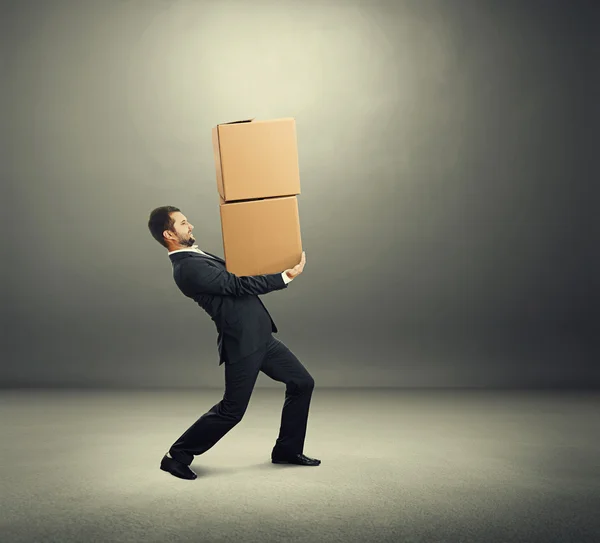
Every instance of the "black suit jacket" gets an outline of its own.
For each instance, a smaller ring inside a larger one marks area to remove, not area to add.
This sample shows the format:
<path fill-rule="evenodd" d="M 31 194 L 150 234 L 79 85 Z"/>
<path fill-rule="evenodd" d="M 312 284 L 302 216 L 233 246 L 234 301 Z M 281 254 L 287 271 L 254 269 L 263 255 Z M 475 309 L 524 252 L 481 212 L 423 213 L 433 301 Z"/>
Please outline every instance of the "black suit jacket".
<path fill-rule="evenodd" d="M 224 260 L 207 252 L 215 260 L 193 251 L 183 251 L 169 255 L 173 268 L 173 276 L 176 284 L 184 295 L 192 299 L 207 312 L 215 324 L 218 332 L 217 343 L 219 354 L 219 365 L 225 362 L 232 363 L 255 352 L 267 342 L 271 333 L 279 331 L 258 295 L 287 288 L 281 273 L 252 276 L 237 276 L 227 271 Z"/>

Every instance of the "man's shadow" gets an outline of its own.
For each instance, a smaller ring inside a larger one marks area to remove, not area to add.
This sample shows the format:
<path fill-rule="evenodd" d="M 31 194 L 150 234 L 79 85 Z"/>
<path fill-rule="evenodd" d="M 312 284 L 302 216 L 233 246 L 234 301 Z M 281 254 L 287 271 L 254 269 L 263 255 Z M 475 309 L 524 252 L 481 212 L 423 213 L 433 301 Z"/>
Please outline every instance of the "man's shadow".
<path fill-rule="evenodd" d="M 246 465 L 248 466 L 222 467 L 218 467 L 208 466 L 200 464 L 195 466 L 193 461 L 190 467 L 199 477 L 206 477 L 233 474 L 243 472 L 253 472 L 262 471 L 270 469 L 282 469 L 296 467 L 302 467 L 294 464 L 274 464 L 269 460 L 256 464 Z"/>

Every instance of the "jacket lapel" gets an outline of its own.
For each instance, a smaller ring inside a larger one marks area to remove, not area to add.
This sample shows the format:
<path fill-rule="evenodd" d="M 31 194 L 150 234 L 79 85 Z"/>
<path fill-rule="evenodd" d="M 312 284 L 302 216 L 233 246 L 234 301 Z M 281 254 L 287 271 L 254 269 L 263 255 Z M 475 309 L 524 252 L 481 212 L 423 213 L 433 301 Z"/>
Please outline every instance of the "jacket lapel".
<path fill-rule="evenodd" d="M 219 257 L 210 253 L 207 251 L 203 251 L 203 252 L 212 257 L 223 264 L 225 264 L 225 261 Z"/>

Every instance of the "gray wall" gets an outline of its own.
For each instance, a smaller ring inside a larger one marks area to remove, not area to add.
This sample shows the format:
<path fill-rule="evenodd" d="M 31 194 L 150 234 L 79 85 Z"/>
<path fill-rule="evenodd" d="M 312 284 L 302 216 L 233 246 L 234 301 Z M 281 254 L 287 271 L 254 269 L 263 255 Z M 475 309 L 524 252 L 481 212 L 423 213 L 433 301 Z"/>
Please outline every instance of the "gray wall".
<path fill-rule="evenodd" d="M 279 338 L 302 360 L 320 386 L 575 386 L 600 384 L 592 353 L 594 296 L 599 288 L 591 257 L 596 244 L 590 194 L 591 130 L 585 117 L 593 31 L 590 2 L 401 1 L 381 2 L 24 1 L 3 3 L 2 136 L 8 159 L 2 161 L 3 230 L 2 287 L 2 385 L 222 386 L 214 325 L 202 309 L 177 291 L 166 250 L 153 241 L 146 227 L 150 210 L 161 205 L 177 205 L 192 222 L 201 248 L 223 255 L 210 135 L 215 123 L 255 116 L 261 119 L 296 116 L 301 170 L 300 219 L 307 264 L 304 273 L 287 290 L 262 296 L 280 330 Z M 257 386 L 278 386 L 262 375 Z"/>

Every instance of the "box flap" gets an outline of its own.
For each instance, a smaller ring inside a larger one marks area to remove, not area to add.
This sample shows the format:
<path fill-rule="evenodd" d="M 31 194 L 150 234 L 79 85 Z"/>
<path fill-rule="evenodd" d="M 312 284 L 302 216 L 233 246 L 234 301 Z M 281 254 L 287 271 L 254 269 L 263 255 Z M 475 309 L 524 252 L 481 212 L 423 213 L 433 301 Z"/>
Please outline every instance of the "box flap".
<path fill-rule="evenodd" d="M 255 118 L 251 118 L 249 119 L 241 120 L 229 122 L 221 123 L 219 123 L 219 127 L 221 125 L 223 125 L 239 124 L 242 123 L 251 122 L 255 120 Z"/>

